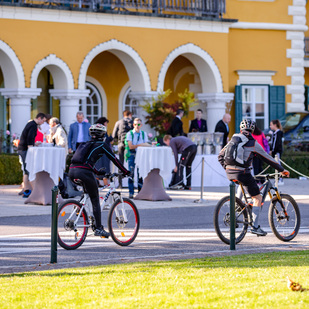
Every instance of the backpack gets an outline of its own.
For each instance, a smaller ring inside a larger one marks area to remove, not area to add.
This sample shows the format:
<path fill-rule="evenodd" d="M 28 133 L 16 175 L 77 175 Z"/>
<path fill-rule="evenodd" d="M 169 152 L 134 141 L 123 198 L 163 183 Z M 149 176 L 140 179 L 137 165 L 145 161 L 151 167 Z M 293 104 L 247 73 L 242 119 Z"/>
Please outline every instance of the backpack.
<path fill-rule="evenodd" d="M 244 153 L 244 149 L 243 147 L 249 140 L 246 136 L 240 133 L 238 134 L 234 134 L 231 139 L 231 141 L 227 144 L 225 152 L 224 159 L 225 165 L 233 165 L 240 166 L 244 167 L 244 156 L 243 158 Z"/>
<path fill-rule="evenodd" d="M 80 163 L 84 164 L 87 163 L 88 156 L 92 147 L 94 143 L 95 142 L 82 142 L 78 147 L 73 156 L 71 162 L 77 164 L 75 163 Z"/>
<path fill-rule="evenodd" d="M 126 139 L 126 135 L 133 127 L 133 120 L 129 119 L 123 119 L 119 129 L 118 137 L 118 141 L 122 143 L 124 143 Z"/>
<path fill-rule="evenodd" d="M 131 155 L 131 151 L 129 147 L 127 139 L 124 140 L 125 148 L 124 154 L 125 160 L 126 162 Z M 133 130 L 128 131 L 131 133 L 132 140 L 133 142 L 134 135 Z M 144 131 L 141 131 L 143 140 L 144 140 L 145 136 L 145 135 Z"/>

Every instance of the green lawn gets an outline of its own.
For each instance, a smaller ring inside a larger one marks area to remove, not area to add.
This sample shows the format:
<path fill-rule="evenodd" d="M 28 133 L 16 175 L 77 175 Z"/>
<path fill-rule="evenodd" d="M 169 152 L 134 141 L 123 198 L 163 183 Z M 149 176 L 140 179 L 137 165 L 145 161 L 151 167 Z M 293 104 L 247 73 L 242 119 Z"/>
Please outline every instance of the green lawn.
<path fill-rule="evenodd" d="M 309 291 L 303 292 L 293 292 L 287 288 L 287 275 L 309 289 L 309 251 L 296 251 L 294 252 L 260 254 L 163 262 L 138 263 L 47 271 L 6 275 L 0 275 L 0 308 L 169 308 L 309 308 Z"/>

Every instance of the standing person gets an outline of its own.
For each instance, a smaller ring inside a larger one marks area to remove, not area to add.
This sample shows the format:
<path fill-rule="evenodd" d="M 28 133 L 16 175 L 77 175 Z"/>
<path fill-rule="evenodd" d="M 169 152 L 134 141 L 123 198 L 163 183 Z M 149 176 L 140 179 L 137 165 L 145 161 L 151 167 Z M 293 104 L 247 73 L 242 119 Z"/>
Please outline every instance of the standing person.
<path fill-rule="evenodd" d="M 125 144 L 124 144 L 126 137 L 127 132 L 128 132 L 133 129 L 133 124 L 132 115 L 131 111 L 127 110 L 126 109 L 123 113 L 123 119 L 118 120 L 115 125 L 113 130 L 112 137 L 114 139 L 118 138 L 118 151 L 119 159 L 122 164 L 124 164 L 124 158 Z M 120 175 L 119 178 L 119 187 L 122 188 L 122 180 Z"/>
<path fill-rule="evenodd" d="M 176 113 L 176 115 L 172 122 L 171 126 L 170 127 L 167 132 L 167 133 L 173 137 L 180 136 L 184 135 L 183 128 L 183 124 L 182 120 L 181 120 L 184 114 L 184 112 L 182 109 L 178 109 Z"/>
<path fill-rule="evenodd" d="M 190 125 L 189 132 L 207 132 L 207 123 L 205 119 L 202 119 L 203 113 L 204 112 L 200 109 L 197 109 L 196 114 L 196 119 L 192 120 Z"/>
<path fill-rule="evenodd" d="M 263 132 L 257 127 L 256 123 L 253 124 L 255 124 L 255 128 L 252 134 L 252 136 L 262 147 L 265 152 L 269 153 L 269 146 L 267 149 L 266 143 L 267 143 L 268 146 L 268 143 Z M 254 174 L 255 176 L 262 172 L 263 168 L 262 166 L 263 164 L 262 160 L 260 160 L 258 156 L 254 156 L 253 159 L 253 166 Z M 256 178 L 257 183 L 263 180 L 260 178 Z"/>
<path fill-rule="evenodd" d="M 77 112 L 76 117 L 77 121 L 70 125 L 68 137 L 68 152 L 70 153 L 75 152 L 80 143 L 90 140 L 89 130 L 90 126 L 90 124 L 84 120 L 84 115 L 82 111 L 78 111 L 80 112 Z"/>
<path fill-rule="evenodd" d="M 174 154 L 175 160 L 175 164 L 174 173 L 178 173 L 176 175 L 175 183 L 171 183 L 170 186 L 172 186 L 180 182 L 175 188 L 180 189 L 191 190 L 191 179 L 192 163 L 196 155 L 197 150 L 197 146 L 188 138 L 184 136 L 173 137 L 169 135 L 165 135 L 163 139 L 164 143 L 172 148 Z M 183 178 L 183 172 L 185 166 L 186 168 L 186 175 L 187 179 L 186 181 L 186 185 L 184 185 Z M 180 159 L 178 163 L 178 154 L 182 154 L 181 155 Z"/>
<path fill-rule="evenodd" d="M 224 133 L 223 140 L 222 148 L 227 144 L 228 140 L 229 129 L 229 125 L 228 125 L 231 120 L 231 115 L 226 113 L 221 120 L 217 123 L 215 128 L 215 132 L 220 132 Z"/>
<path fill-rule="evenodd" d="M 281 164 L 280 161 L 282 155 L 283 149 L 283 144 L 282 139 L 283 141 L 283 136 L 282 127 L 280 122 L 277 118 L 276 120 L 272 120 L 270 123 L 270 128 L 273 132 L 271 140 L 270 153 L 273 156 L 271 157 L 275 157 L 277 155 L 279 160 L 279 164 Z M 282 178 L 281 178 L 278 183 L 279 185 L 283 185 L 284 183 Z"/>
<path fill-rule="evenodd" d="M 40 142 L 44 142 L 48 140 L 48 136 L 50 131 L 49 132 L 50 128 L 49 121 L 50 120 L 52 116 L 49 114 L 45 114 L 46 117 L 46 121 L 42 124 L 38 126 L 38 129 L 37 134 L 35 140 L 35 142 L 39 141 Z"/>
<path fill-rule="evenodd" d="M 35 119 L 29 121 L 23 130 L 21 135 L 20 140 L 18 147 L 18 153 L 20 156 L 22 161 L 23 167 L 23 179 L 24 189 L 23 197 L 28 198 L 31 193 L 31 185 L 28 178 L 29 174 L 28 170 L 26 168 L 26 163 L 25 161 L 27 153 L 29 147 L 31 147 L 35 145 L 35 139 L 37 134 L 38 126 L 43 124 L 46 120 L 46 117 L 44 113 L 38 113 Z"/>
<path fill-rule="evenodd" d="M 90 197 L 93 209 L 93 213 L 95 218 L 95 227 L 94 235 L 107 238 L 111 235 L 104 230 L 101 221 L 101 213 L 99 195 L 97 182 L 94 174 L 105 174 L 104 171 L 95 170 L 95 165 L 98 159 L 104 154 L 115 164 L 124 175 L 130 175 L 129 171 L 125 169 L 115 156 L 110 150 L 109 146 L 103 141 L 104 136 L 106 132 L 106 128 L 100 124 L 95 124 L 90 126 L 89 130 L 91 137 L 91 141 L 83 143 L 77 149 L 73 156 L 71 165 L 70 166 L 69 175 L 72 180 L 76 179 L 80 179 L 83 183 Z"/>
<path fill-rule="evenodd" d="M 251 196 L 253 201 L 252 214 L 252 218 L 253 220 L 251 228 L 251 233 L 261 236 L 266 236 L 267 232 L 263 231 L 258 223 L 261 207 L 262 196 L 255 180 L 251 173 L 250 169 L 254 154 L 262 160 L 279 171 L 283 175 L 289 177 L 289 172 L 287 171 L 280 165 L 268 154 L 264 150 L 260 144 L 253 138 L 251 134 L 254 130 L 255 126 L 253 122 L 249 119 L 243 119 L 240 124 L 240 134 L 234 134 L 231 140 L 220 152 L 217 159 L 226 171 L 227 178 L 230 180 L 236 180 L 243 184 L 246 190 Z M 235 146 L 238 150 L 236 159 L 233 155 L 235 153 Z M 238 147 L 238 146 L 242 148 L 242 152 Z"/>
<path fill-rule="evenodd" d="M 50 133 L 48 136 L 48 142 L 58 146 L 63 147 L 65 148 L 66 156 L 68 153 L 68 144 L 67 135 L 65 131 L 61 125 L 59 119 L 55 117 L 52 117 L 49 121 L 50 129 Z"/>
<path fill-rule="evenodd" d="M 100 169 L 105 171 L 105 173 L 110 173 L 110 161 L 106 154 L 103 154 L 103 155 L 97 162 L 95 166 L 96 169 L 99 170 L 101 170 Z M 112 151 L 112 147 L 111 144 L 113 141 L 113 140 L 112 136 L 107 134 L 107 131 L 104 137 L 104 142 L 109 146 L 110 150 L 111 151 Z M 95 122 L 101 124 L 107 128 L 109 121 L 106 117 L 101 117 Z M 108 184 L 108 179 L 103 177 L 104 186 Z"/>
<path fill-rule="evenodd" d="M 277 120 L 272 120 L 270 123 L 270 128 L 273 132 L 271 140 L 270 153 L 274 158 L 276 154 L 279 155 L 279 159 L 281 158 L 283 150 L 283 145 L 282 141 L 283 137 L 282 127 L 280 121 L 276 119 Z"/>
<path fill-rule="evenodd" d="M 129 131 L 126 135 L 126 141 L 130 150 L 129 156 L 128 158 L 128 162 L 130 173 L 131 171 L 132 178 L 129 178 L 128 182 L 129 190 L 129 198 L 133 198 L 134 194 L 134 180 L 135 160 L 136 151 L 137 147 L 141 146 L 148 142 L 148 138 L 146 133 L 145 132 L 141 130 L 142 124 L 142 123 L 141 119 L 137 118 L 135 118 L 133 123 L 134 129 Z M 143 179 L 139 177 L 139 172 L 137 168 L 138 193 L 141 189 L 143 184 Z"/>

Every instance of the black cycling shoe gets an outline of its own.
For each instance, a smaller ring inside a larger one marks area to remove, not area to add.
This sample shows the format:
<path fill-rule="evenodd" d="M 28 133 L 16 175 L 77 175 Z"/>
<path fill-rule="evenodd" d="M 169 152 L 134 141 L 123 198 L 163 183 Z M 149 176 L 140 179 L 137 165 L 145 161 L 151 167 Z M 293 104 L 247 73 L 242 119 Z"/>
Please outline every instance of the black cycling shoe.
<path fill-rule="evenodd" d="M 252 234 L 256 234 L 258 236 L 266 236 L 267 234 L 267 232 L 266 232 L 259 227 L 261 226 L 256 227 L 258 228 L 254 227 L 251 227 L 250 233 L 251 232 Z"/>
<path fill-rule="evenodd" d="M 102 225 L 100 228 L 96 228 L 94 232 L 95 237 L 96 236 L 99 236 L 105 238 L 109 238 L 110 234 L 111 233 L 106 232 L 103 227 Z"/>

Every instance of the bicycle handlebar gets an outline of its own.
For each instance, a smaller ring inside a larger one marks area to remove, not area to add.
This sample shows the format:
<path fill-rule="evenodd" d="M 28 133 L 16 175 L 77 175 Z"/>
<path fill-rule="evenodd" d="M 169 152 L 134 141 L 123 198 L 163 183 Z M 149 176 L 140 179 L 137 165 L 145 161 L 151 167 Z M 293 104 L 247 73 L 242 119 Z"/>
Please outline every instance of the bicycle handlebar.
<path fill-rule="evenodd" d="M 287 177 L 286 175 L 282 175 L 280 171 L 279 173 L 275 173 L 260 175 L 260 174 L 253 177 L 256 178 L 262 177 L 265 178 L 272 177 L 278 175 L 280 176 L 278 177 Z"/>

